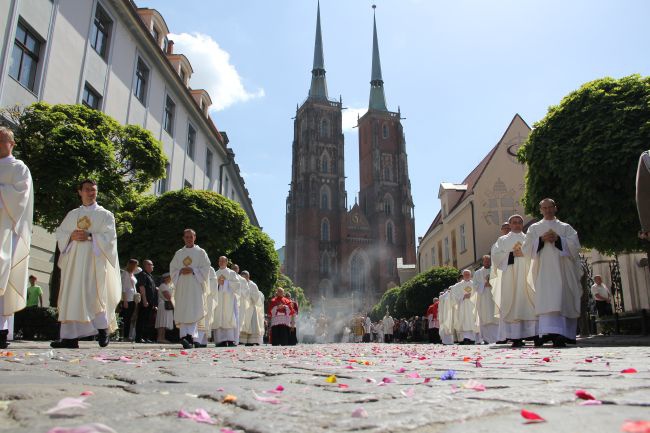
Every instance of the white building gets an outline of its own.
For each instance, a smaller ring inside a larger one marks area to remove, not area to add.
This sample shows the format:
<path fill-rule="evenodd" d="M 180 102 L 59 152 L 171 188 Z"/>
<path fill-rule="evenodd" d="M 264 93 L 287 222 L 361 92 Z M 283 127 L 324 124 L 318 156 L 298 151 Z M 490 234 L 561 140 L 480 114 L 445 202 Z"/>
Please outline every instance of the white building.
<path fill-rule="evenodd" d="M 156 183 L 151 192 L 156 194 L 185 187 L 212 190 L 238 202 L 246 212 L 252 224 L 259 225 L 247 190 L 225 133 L 218 130 L 208 115 L 211 98 L 205 90 L 189 88 L 189 81 L 193 72 L 191 64 L 183 54 L 174 53 L 172 41 L 167 38 L 169 31 L 163 18 L 156 10 L 137 7 L 131 0 L 1 0 L 0 5 L 0 108 L 28 105 L 38 101 L 69 104 L 82 103 L 102 111 L 124 124 L 137 124 L 151 131 L 162 143 L 169 161 L 166 178 Z M 53 238 L 37 226 L 35 234 L 31 268 L 47 291 L 47 278 L 52 268 Z"/>

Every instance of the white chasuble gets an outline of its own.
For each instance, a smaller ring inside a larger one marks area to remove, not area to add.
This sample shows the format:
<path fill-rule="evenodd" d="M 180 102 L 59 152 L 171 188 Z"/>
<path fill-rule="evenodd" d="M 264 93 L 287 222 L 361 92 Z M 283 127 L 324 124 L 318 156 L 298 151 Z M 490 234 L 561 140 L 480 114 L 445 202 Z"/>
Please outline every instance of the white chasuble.
<path fill-rule="evenodd" d="M 208 283 L 210 272 L 210 261 L 206 252 L 200 246 L 195 245 L 190 248 L 184 247 L 176 252 L 170 264 L 170 274 L 175 287 L 174 295 L 175 299 L 174 320 L 177 325 L 185 325 L 197 323 L 206 316 L 205 306 L 205 302 L 208 290 Z M 191 268 L 193 272 L 189 274 L 181 274 L 181 270 L 186 267 Z"/>
<path fill-rule="evenodd" d="M 476 293 L 473 282 L 472 280 L 466 281 L 463 280 L 451 287 L 451 294 L 457 305 L 457 310 L 456 331 L 460 333 L 478 333 L 478 318 L 476 308 Z M 469 295 L 469 297 L 465 299 L 465 295 Z"/>
<path fill-rule="evenodd" d="M 535 292 L 535 308 L 537 315 L 554 314 L 572 319 L 580 317 L 580 299 L 582 291 L 580 281 L 582 274 L 582 269 L 579 258 L 580 246 L 577 233 L 571 226 L 558 220 L 542 220 L 529 227 L 524 245 L 525 254 L 531 258 L 531 267 L 528 278 Z M 540 237 L 550 230 L 554 231 L 560 239 L 556 244 L 542 241 Z"/>
<path fill-rule="evenodd" d="M 21 161 L 10 156 L 0 159 L 0 316 L 10 316 L 25 307 L 28 270 L 33 218 L 33 188 L 31 175 L 26 165 Z M 0 318 L 0 322 L 6 321 Z"/>
<path fill-rule="evenodd" d="M 237 299 L 231 285 L 231 281 L 225 280 L 222 285 L 217 285 L 217 305 L 213 314 L 213 318 L 212 329 L 220 329 L 235 330 L 239 331 L 239 319 Z"/>
<path fill-rule="evenodd" d="M 497 316 L 505 322 L 533 321 L 537 319 L 535 309 L 535 291 L 529 283 L 527 278 L 530 267 L 530 258 L 525 256 L 521 257 L 514 256 L 520 252 L 524 253 L 522 249 L 526 236 L 522 233 L 510 233 L 500 237 L 494 247 L 492 259 L 493 266 L 497 271 L 497 277 L 492 282 L 494 290 L 494 299 L 497 306 Z"/>
<path fill-rule="evenodd" d="M 245 317 L 242 314 L 243 322 L 242 331 L 253 336 L 263 336 L 264 332 L 264 296 L 255 282 L 249 280 L 248 282 L 249 302 Z"/>
<path fill-rule="evenodd" d="M 62 338 L 72 338 L 84 336 L 87 332 L 76 335 L 64 336 L 63 330 L 67 329 L 66 324 L 90 324 L 100 315 L 106 316 L 109 333 L 118 328 L 115 316 L 115 308 L 121 299 L 122 291 L 117 246 L 117 238 L 113 213 L 95 203 L 89 206 L 82 206 L 69 212 L 56 231 L 56 237 L 61 253 L 58 264 L 61 270 L 61 282 L 58 300 L 58 308 L 59 320 L 62 324 Z M 72 232 L 78 229 L 84 230 L 90 234 L 92 240 L 82 241 L 70 240 Z M 73 329 L 86 329 L 92 334 L 92 329 L 86 327 Z"/>
<path fill-rule="evenodd" d="M 476 293 L 476 306 L 480 325 L 498 324 L 498 319 L 495 315 L 495 303 L 493 298 L 492 287 L 486 283 L 488 283 L 491 269 L 483 267 L 476 271 L 473 278 L 474 286 Z"/>
<path fill-rule="evenodd" d="M 249 283 L 242 277 L 238 275 L 239 283 L 239 290 L 238 303 L 240 322 L 240 332 L 250 333 L 248 331 L 243 329 L 246 325 L 246 320 L 250 313 L 251 302 L 250 299 L 250 292 Z"/>

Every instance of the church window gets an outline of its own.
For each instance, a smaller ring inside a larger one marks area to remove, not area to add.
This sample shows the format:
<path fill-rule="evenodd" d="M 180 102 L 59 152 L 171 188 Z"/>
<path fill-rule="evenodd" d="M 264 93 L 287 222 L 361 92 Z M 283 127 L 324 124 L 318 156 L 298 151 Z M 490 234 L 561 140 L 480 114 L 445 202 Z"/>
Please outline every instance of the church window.
<path fill-rule="evenodd" d="M 366 288 L 366 265 L 364 260 L 360 254 L 355 254 L 352 258 L 351 263 L 350 274 L 351 288 L 352 292 L 364 293 Z"/>
<path fill-rule="evenodd" d="M 329 210 L 330 208 L 330 194 L 329 188 L 325 185 L 323 185 L 320 192 L 320 209 L 323 210 Z"/>
<path fill-rule="evenodd" d="M 329 137 L 329 123 L 327 119 L 322 119 L 320 126 L 320 136 L 323 137 Z"/>
<path fill-rule="evenodd" d="M 323 158 L 321 161 L 321 171 L 324 173 L 328 173 L 328 162 L 326 158 Z"/>
<path fill-rule="evenodd" d="M 321 223 L 321 241 L 329 241 L 330 239 L 330 234 L 329 223 L 327 219 L 323 219 Z"/>
<path fill-rule="evenodd" d="M 392 222 L 388 221 L 386 225 L 386 237 L 387 243 L 392 244 L 394 240 L 393 237 L 393 226 Z"/>
<path fill-rule="evenodd" d="M 391 195 L 387 194 L 384 198 L 384 209 L 385 215 L 390 216 L 392 213 L 394 203 Z"/>
<path fill-rule="evenodd" d="M 462 253 L 463 252 L 466 251 L 466 244 L 465 225 L 461 224 L 459 228 L 460 245 L 460 249 Z"/>
<path fill-rule="evenodd" d="M 328 254 L 324 253 L 322 256 L 321 265 L 321 273 L 325 275 L 329 275 L 330 271 L 330 259 Z"/>
<path fill-rule="evenodd" d="M 448 263 L 450 259 L 449 250 L 449 239 L 446 237 L 444 240 L 444 257 L 445 263 Z"/>
<path fill-rule="evenodd" d="M 389 129 L 387 124 L 383 124 L 382 131 L 383 138 L 386 139 L 389 137 Z"/>

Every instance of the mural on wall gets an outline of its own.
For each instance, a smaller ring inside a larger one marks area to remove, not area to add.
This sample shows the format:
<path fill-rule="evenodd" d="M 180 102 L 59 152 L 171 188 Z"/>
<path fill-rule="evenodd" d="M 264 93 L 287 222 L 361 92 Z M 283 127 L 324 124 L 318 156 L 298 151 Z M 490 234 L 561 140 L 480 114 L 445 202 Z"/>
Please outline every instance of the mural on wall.
<path fill-rule="evenodd" d="M 512 215 L 518 212 L 519 202 L 517 193 L 515 189 L 509 188 L 499 177 L 490 190 L 486 191 L 482 200 L 482 205 L 483 211 L 481 215 L 488 225 L 495 225 L 500 226 L 502 222 L 506 221 Z"/>

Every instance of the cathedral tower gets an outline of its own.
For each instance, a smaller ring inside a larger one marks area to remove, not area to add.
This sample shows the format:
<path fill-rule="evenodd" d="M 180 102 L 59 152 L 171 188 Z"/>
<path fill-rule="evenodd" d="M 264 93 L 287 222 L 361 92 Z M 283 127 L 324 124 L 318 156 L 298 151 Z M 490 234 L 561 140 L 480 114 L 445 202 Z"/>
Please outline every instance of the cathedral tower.
<path fill-rule="evenodd" d="M 341 241 L 341 222 L 347 211 L 344 168 L 344 140 L 342 130 L 342 102 L 328 99 L 320 17 L 320 8 L 318 4 L 312 75 L 308 97 L 296 111 L 294 123 L 294 137 L 292 147 L 292 172 L 290 189 L 286 204 L 286 248 L 285 273 L 314 301 L 320 294 L 328 296 L 335 295 L 334 288 L 339 286 L 339 248 Z"/>
<path fill-rule="evenodd" d="M 389 288 L 399 284 L 396 266 L 396 259 L 402 257 L 405 263 L 415 263 L 414 207 L 411 192 L 404 133 L 401 122 L 400 111 L 394 112 L 388 111 L 384 91 L 378 44 L 376 18 L 373 13 L 373 36 L 372 63 L 368 112 L 358 121 L 360 182 L 359 205 L 369 224 L 374 242 L 372 261 L 371 283 L 379 296 Z"/>

